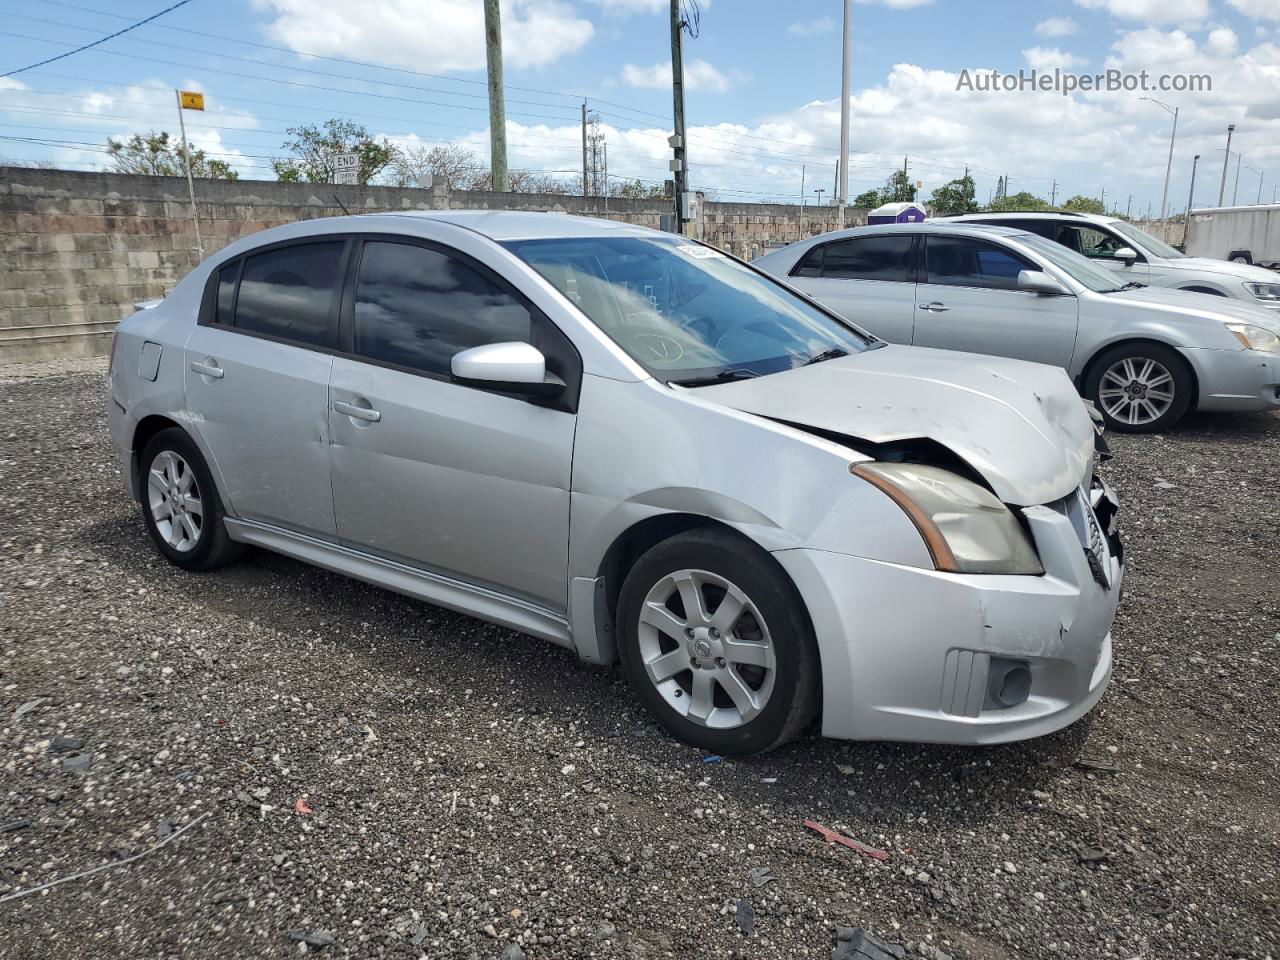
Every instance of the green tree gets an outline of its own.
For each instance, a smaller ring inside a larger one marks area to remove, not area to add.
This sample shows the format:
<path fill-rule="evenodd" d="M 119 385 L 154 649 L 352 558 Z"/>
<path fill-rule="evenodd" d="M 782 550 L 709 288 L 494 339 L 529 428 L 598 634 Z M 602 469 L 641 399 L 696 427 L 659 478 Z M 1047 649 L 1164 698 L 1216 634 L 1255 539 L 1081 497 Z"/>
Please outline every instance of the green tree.
<path fill-rule="evenodd" d="M 854 198 L 851 205 L 856 207 L 873 209 L 887 203 L 900 202 L 915 202 L 917 193 L 917 189 L 905 171 L 895 170 L 883 187 L 866 191 Z"/>
<path fill-rule="evenodd" d="M 969 214 L 978 212 L 979 208 L 975 198 L 975 182 L 972 176 L 967 174 L 962 177 L 953 180 L 934 190 L 929 201 L 929 205 L 937 216 Z"/>
<path fill-rule="evenodd" d="M 158 176 L 185 176 L 184 153 L 183 146 L 166 132 L 149 131 L 146 135 L 135 134 L 125 142 L 109 138 L 107 142 L 109 161 L 114 172 Z M 192 177 L 196 178 L 238 180 L 238 173 L 225 161 L 207 157 L 204 151 L 197 148 L 190 151 Z"/>
<path fill-rule="evenodd" d="M 1096 199 L 1077 195 L 1067 200 L 1063 205 L 1064 209 L 1076 212 L 1095 214 L 1105 214 L 1105 209 L 1102 203 Z"/>
<path fill-rule="evenodd" d="M 996 212 L 1029 211 L 1037 211 L 1051 209 L 1050 205 L 1043 199 L 1024 191 L 1011 195 L 995 197 L 986 208 L 987 211 Z"/>
<path fill-rule="evenodd" d="M 864 192 L 853 199 L 851 205 L 855 207 L 873 209 L 881 205 L 884 201 L 882 197 L 882 193 L 880 189 L 872 189 Z"/>
<path fill-rule="evenodd" d="M 640 179 L 611 185 L 610 190 L 611 196 L 629 199 L 660 199 L 666 197 L 664 185 L 660 184 L 645 184 Z"/>
<path fill-rule="evenodd" d="M 334 118 L 325 121 L 322 127 L 311 124 L 290 128 L 286 131 L 290 138 L 282 143 L 282 149 L 291 155 L 271 161 L 277 177 L 282 182 L 334 183 L 335 179 L 334 159 L 337 155 L 354 153 L 359 156 L 358 183 L 367 184 L 397 159 L 398 153 L 394 145 L 384 138 L 374 139 L 363 125 L 344 119 Z"/>

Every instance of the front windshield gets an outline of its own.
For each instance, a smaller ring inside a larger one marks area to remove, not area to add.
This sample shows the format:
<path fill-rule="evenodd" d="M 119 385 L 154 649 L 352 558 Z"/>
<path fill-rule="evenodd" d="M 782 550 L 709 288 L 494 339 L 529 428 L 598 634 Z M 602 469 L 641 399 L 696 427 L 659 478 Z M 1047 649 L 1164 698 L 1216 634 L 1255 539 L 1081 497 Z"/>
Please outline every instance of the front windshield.
<path fill-rule="evenodd" d="M 1115 274 L 1105 268 L 1099 266 L 1083 255 L 1054 241 L 1039 235 L 1018 235 L 1017 240 L 1094 292 L 1101 293 L 1113 292 L 1123 287 Z"/>
<path fill-rule="evenodd" d="M 1120 221 L 1114 221 L 1109 225 L 1123 236 L 1132 241 L 1137 243 L 1151 253 L 1161 258 L 1182 258 L 1186 256 L 1175 248 L 1144 231 L 1128 223 Z"/>
<path fill-rule="evenodd" d="M 761 375 L 797 367 L 811 361 L 864 351 L 875 339 L 843 323 L 767 277 L 713 249 L 678 237 L 644 237 L 626 236 L 509 241 L 503 245 L 532 266 L 654 377 L 670 382 Z"/>

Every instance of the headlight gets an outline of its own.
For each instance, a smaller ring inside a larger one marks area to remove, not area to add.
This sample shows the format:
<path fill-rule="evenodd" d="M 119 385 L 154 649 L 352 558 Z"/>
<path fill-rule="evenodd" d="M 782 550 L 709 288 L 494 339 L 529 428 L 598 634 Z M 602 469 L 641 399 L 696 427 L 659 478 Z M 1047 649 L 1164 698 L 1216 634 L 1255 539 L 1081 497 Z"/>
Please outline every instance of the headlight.
<path fill-rule="evenodd" d="M 1249 282 L 1244 284 L 1245 288 L 1255 297 L 1260 300 L 1270 303 L 1280 304 L 1280 283 L 1261 283 Z"/>
<path fill-rule="evenodd" d="M 952 472 L 940 468 L 915 464 L 877 462 L 854 465 L 850 471 L 882 490 L 902 508 L 920 531 L 937 569 L 951 572 L 1040 575 L 1043 569 L 1026 533 L 1008 508 L 988 490 Z"/>
<path fill-rule="evenodd" d="M 1252 324 L 1228 322 L 1224 325 L 1246 348 L 1271 353 L 1280 354 L 1280 336 L 1264 328 Z"/>

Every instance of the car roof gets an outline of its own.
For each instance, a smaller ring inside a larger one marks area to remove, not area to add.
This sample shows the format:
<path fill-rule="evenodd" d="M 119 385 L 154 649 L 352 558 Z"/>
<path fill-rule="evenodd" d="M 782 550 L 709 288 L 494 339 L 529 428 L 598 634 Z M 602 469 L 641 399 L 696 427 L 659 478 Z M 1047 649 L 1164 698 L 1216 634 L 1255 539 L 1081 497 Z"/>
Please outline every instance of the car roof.
<path fill-rule="evenodd" d="M 1063 218 L 1097 222 L 1108 222 L 1116 218 L 1106 216 L 1073 211 L 1017 211 L 993 212 L 952 216 L 944 218 L 951 222 L 969 222 L 983 220 L 994 217 L 1005 219 L 1027 219 L 1031 220 L 1050 219 L 1059 219 Z"/>
<path fill-rule="evenodd" d="M 660 231 L 649 228 L 596 217 L 578 216 L 552 212 L 468 210 L 430 211 L 423 210 L 377 214 L 373 215 L 380 217 L 401 217 L 432 220 L 466 228 L 496 241 L 598 237 L 603 236 L 652 236 Z"/>
<path fill-rule="evenodd" d="M 897 233 L 944 232 L 959 235 L 986 237 L 994 235 L 1015 237 L 1028 235 L 1028 231 L 1014 227 L 969 223 L 962 223 L 949 219 L 945 220 L 930 220 L 914 223 L 864 225 L 820 234 L 792 245 L 796 246 L 801 243 L 811 245 L 816 242 L 826 242 L 834 239 L 884 233 Z"/>

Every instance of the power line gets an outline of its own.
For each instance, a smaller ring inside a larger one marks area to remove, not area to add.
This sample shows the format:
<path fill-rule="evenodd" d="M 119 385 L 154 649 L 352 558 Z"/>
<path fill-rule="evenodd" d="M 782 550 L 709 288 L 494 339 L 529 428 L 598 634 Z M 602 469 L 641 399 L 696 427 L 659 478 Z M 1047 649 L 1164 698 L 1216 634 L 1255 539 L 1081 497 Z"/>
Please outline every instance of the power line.
<path fill-rule="evenodd" d="M 113 33 L 59 55 L 38 62 L 30 65 L 0 74 L 0 78 L 14 75 L 73 55 L 101 44 L 158 18 L 171 11 L 187 4 L 191 0 L 178 0 L 178 2 L 142 20 L 133 23 Z"/>

